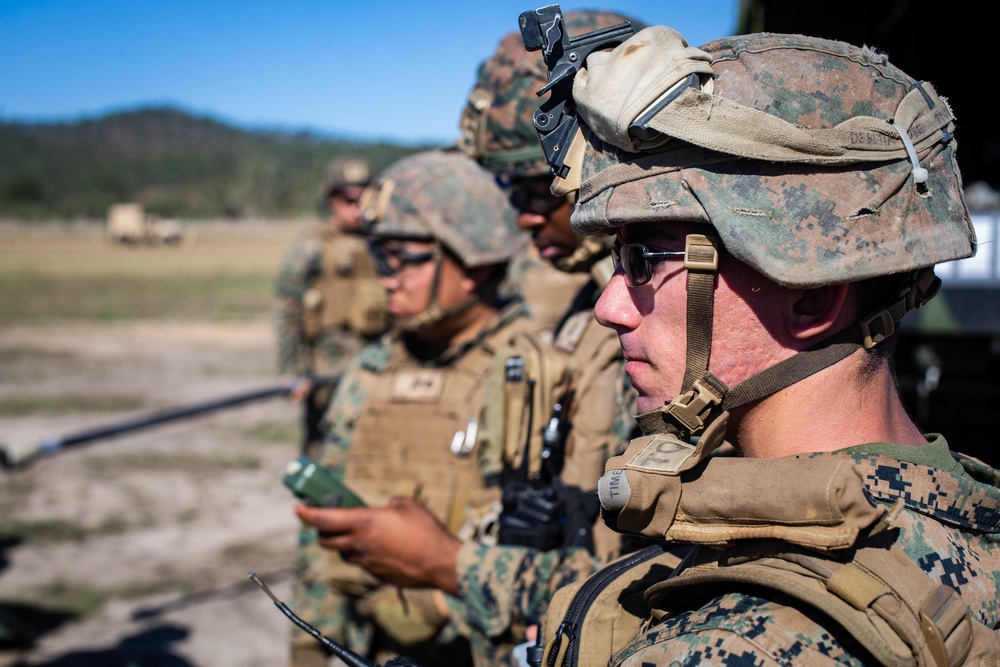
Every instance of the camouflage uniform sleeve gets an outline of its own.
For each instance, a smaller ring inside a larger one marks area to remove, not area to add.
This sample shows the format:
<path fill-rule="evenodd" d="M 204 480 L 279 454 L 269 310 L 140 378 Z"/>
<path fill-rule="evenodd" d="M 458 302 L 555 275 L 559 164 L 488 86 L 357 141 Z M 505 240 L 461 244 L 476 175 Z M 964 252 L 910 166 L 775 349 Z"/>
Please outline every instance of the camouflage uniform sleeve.
<path fill-rule="evenodd" d="M 656 665 L 687 666 L 751 667 L 782 666 L 805 664 L 812 666 L 833 665 L 863 665 L 864 661 L 849 653 L 836 637 L 805 614 L 791 607 L 750 595 L 731 593 L 714 598 L 698 610 L 678 614 L 651 628 L 612 660 L 612 664 L 633 667 Z"/>
<path fill-rule="evenodd" d="M 319 273 L 322 256 L 322 247 L 316 238 L 305 238 L 295 243 L 285 255 L 276 280 L 274 315 L 277 343 L 277 366 L 279 375 L 300 375 L 308 372 L 308 361 L 303 352 L 304 344 L 303 319 L 303 297 L 313 277 Z"/>
<path fill-rule="evenodd" d="M 602 564 L 584 548 L 546 551 L 514 546 L 488 546 L 473 542 L 466 542 L 459 552 L 457 568 L 459 587 L 457 599 L 449 599 L 454 617 L 460 618 L 473 628 L 491 637 L 497 637 L 509 629 L 516 621 L 537 622 L 543 615 L 554 593 L 558 588 L 589 577 Z"/>

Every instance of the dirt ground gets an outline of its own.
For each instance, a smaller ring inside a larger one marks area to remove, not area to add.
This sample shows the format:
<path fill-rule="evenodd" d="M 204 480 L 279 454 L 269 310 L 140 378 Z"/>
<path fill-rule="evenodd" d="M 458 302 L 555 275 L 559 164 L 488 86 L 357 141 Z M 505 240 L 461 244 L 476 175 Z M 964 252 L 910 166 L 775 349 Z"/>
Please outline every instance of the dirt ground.
<path fill-rule="evenodd" d="M 24 469 L 0 473 L 0 625 L 37 635 L 32 643 L 0 640 L 0 666 L 271 666 L 284 664 L 291 624 L 246 577 L 255 569 L 280 597 L 288 599 L 297 527 L 291 494 L 281 484 L 284 467 L 298 453 L 298 409 L 280 397 L 63 450 Z M 266 312 L 257 317 L 232 321 L 87 321 L 35 324 L 0 323 L 0 442 L 31 443 L 158 410 L 257 388 L 274 383 L 272 330 Z M 273 256 L 263 262 L 273 269 Z"/>
<path fill-rule="evenodd" d="M 103 599 L 88 617 L 67 622 L 44 633 L 30 649 L 0 653 L 0 664 L 57 665 L 282 665 L 290 624 L 246 578 L 248 570 L 257 570 L 279 595 L 287 597 L 296 528 L 291 497 L 281 484 L 282 468 L 298 453 L 295 442 L 267 442 L 266 431 L 293 434 L 298 411 L 282 399 L 274 399 L 81 446 L 38 461 L 26 470 L 4 473 L 0 502 L 5 519 L 43 526 L 59 520 L 81 531 L 71 539 L 34 542 L 30 539 L 7 550 L 8 567 L 0 575 L 2 598 L 20 600 L 46 608 L 75 589 Z M 41 353 L 25 363 L 10 365 L 0 378 L 0 395 L 14 394 L 23 383 L 31 383 L 33 394 L 74 395 L 107 387 L 117 395 L 141 397 L 146 410 L 4 418 L 1 436 L 8 442 L 33 442 L 151 410 L 253 389 L 272 381 L 269 362 L 273 345 L 268 321 L 224 325 L 131 323 L 115 325 L 9 329 L 0 332 L 0 349 L 34 349 Z"/>

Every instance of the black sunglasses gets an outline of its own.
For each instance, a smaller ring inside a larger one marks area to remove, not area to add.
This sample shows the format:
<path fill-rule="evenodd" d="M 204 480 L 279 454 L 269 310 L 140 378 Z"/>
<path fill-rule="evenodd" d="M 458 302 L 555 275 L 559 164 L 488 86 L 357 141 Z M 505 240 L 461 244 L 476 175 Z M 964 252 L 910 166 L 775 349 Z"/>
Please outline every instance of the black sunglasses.
<path fill-rule="evenodd" d="M 512 184 L 507 186 L 510 205 L 520 213 L 529 213 L 546 217 L 565 203 L 565 197 L 552 195 L 548 192 L 541 192 L 529 186 L 517 184 Z"/>
<path fill-rule="evenodd" d="M 416 266 L 431 261 L 438 255 L 434 252 L 414 252 L 399 248 L 386 248 L 380 244 L 371 244 L 370 248 L 375 264 L 376 270 L 380 276 L 389 277 L 399 273 L 405 266 Z"/>
<path fill-rule="evenodd" d="M 631 287 L 639 286 L 647 283 L 651 279 L 652 264 L 664 260 L 669 257 L 685 256 L 686 251 L 672 251 L 650 252 L 646 246 L 636 243 L 617 245 L 611 250 L 616 269 L 620 266 L 626 278 L 626 284 Z"/>

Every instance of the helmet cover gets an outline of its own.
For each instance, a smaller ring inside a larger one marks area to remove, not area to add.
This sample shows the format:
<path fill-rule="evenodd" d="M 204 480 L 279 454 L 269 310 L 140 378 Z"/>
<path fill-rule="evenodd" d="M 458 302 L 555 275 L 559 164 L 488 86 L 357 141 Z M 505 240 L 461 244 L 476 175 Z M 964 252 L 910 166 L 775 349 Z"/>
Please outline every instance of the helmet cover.
<path fill-rule="evenodd" d="M 525 246 L 525 234 L 516 226 L 516 215 L 505 194 L 497 185 L 493 176 L 465 154 L 457 151 L 434 150 L 413 155 L 398 161 L 383 171 L 365 197 L 363 214 L 373 239 L 391 238 L 438 241 L 459 258 L 467 268 L 507 262 Z"/>
<path fill-rule="evenodd" d="M 658 27 L 641 32 L 609 52 L 594 53 L 574 84 L 574 97 L 587 140 L 579 202 L 572 218 L 577 233 L 607 232 L 630 222 L 705 222 L 715 227 L 728 252 L 781 285 L 804 288 L 854 281 L 916 269 L 973 254 L 975 241 L 956 160 L 951 110 L 930 85 L 915 81 L 871 49 L 810 37 L 770 34 L 729 37 L 692 50 L 674 30 Z M 642 117 L 665 95 L 664 88 L 693 73 L 700 80 L 648 119 Z M 641 132 L 634 131 L 639 118 L 648 121 Z"/>
<path fill-rule="evenodd" d="M 495 53 L 479 66 L 476 84 L 471 93 L 461 121 L 458 147 L 492 171 L 511 177 L 543 176 L 549 174 L 533 122 L 533 115 L 540 101 L 535 92 L 547 83 L 547 70 L 540 52 L 526 52 L 519 32 L 511 32 L 502 39 Z M 575 35 L 617 25 L 628 20 L 638 32 L 645 24 L 620 14 L 598 11 L 576 11 L 565 14 L 564 19 L 568 33 Z"/>

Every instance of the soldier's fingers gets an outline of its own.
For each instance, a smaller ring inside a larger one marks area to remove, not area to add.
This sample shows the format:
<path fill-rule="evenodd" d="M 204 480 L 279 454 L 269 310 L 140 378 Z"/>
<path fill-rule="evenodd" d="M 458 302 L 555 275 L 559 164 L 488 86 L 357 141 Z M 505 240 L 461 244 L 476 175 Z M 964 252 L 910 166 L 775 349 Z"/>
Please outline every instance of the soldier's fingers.
<path fill-rule="evenodd" d="M 310 507 L 300 503 L 295 508 L 295 512 L 301 521 L 316 528 L 320 534 L 340 534 L 352 530 L 357 524 L 359 518 L 352 515 L 361 510 L 352 510 Z"/>
<path fill-rule="evenodd" d="M 349 562 L 354 562 L 362 553 L 355 548 L 351 537 L 341 534 L 326 534 L 321 532 L 318 537 L 318 541 L 321 546 L 325 548 L 338 551 L 344 559 Z"/>
<path fill-rule="evenodd" d="M 388 507 L 399 509 L 403 509 L 419 505 L 417 501 L 410 497 L 404 496 L 392 496 L 388 503 Z"/>

